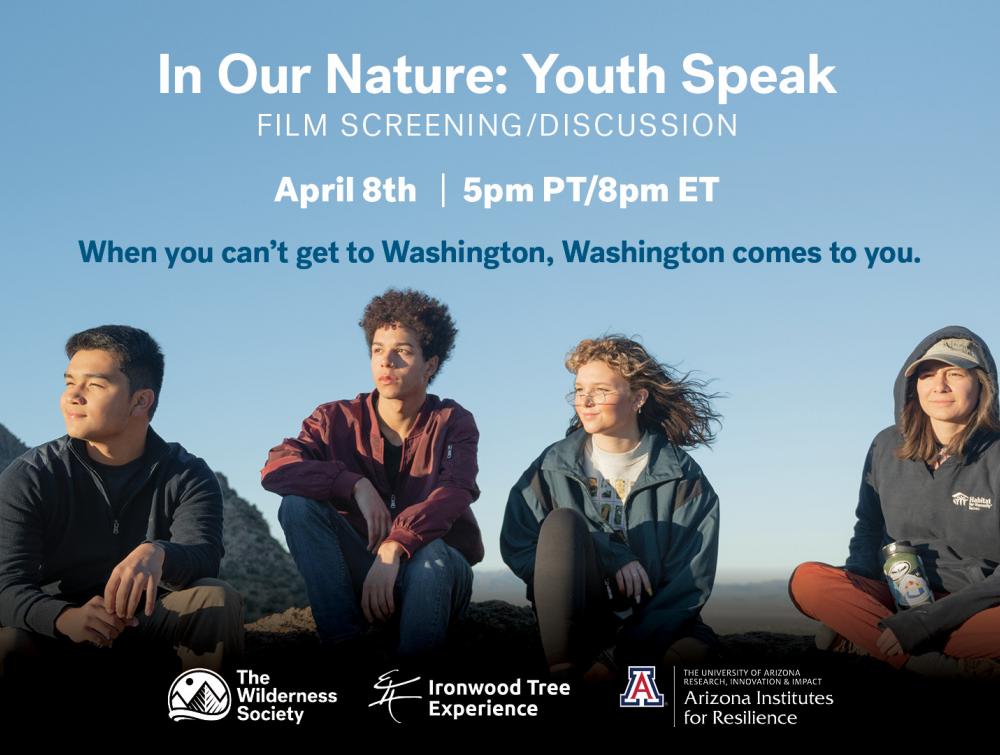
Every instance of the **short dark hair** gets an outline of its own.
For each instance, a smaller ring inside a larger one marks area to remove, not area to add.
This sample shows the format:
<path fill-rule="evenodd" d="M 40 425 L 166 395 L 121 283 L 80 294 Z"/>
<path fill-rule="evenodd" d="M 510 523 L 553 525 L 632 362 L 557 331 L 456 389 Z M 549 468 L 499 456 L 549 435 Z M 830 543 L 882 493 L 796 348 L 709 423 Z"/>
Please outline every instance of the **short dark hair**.
<path fill-rule="evenodd" d="M 158 344 L 146 331 L 128 326 L 116 325 L 105 325 L 78 332 L 69 338 L 65 347 L 67 357 L 71 359 L 78 350 L 100 350 L 110 352 L 117 357 L 120 369 L 127 377 L 130 395 L 139 390 L 150 389 L 154 391 L 154 398 L 148 412 L 150 419 L 157 408 L 164 374 L 164 357 Z"/>
<path fill-rule="evenodd" d="M 367 305 L 359 324 L 364 331 L 367 344 L 370 350 L 376 329 L 397 324 L 412 330 L 417 334 L 423 358 L 427 360 L 438 356 L 438 366 L 430 382 L 439 374 L 444 363 L 452 353 L 457 332 L 455 325 L 446 305 L 425 293 L 411 289 L 388 289 L 382 295 L 374 297 Z"/>

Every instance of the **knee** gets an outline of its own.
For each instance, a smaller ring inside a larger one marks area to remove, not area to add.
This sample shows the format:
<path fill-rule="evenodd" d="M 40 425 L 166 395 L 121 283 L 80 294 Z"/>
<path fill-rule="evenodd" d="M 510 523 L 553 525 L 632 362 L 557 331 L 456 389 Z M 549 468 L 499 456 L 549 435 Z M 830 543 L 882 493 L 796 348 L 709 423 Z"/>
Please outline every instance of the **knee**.
<path fill-rule="evenodd" d="M 431 570 L 442 570 L 448 566 L 450 559 L 450 555 L 446 544 L 440 539 L 436 539 L 420 547 L 413 555 L 411 562 L 411 566 L 415 566 L 420 569 Z"/>
<path fill-rule="evenodd" d="M 283 496 L 278 512 L 278 519 L 284 531 L 311 526 L 323 513 L 323 504 L 316 500 L 294 495 Z"/>
<path fill-rule="evenodd" d="M 554 563 L 575 562 L 585 556 L 587 540 L 591 537 L 586 521 L 580 513 L 570 508 L 557 508 L 548 514 L 542 523 L 538 537 L 537 554 L 544 557 L 536 560 L 536 573 L 541 562 L 550 565 Z"/>
<path fill-rule="evenodd" d="M 796 567 L 790 576 L 788 588 L 789 595 L 795 605 L 801 610 L 807 605 L 812 603 L 814 597 L 822 592 L 824 588 L 824 583 L 828 583 L 830 576 L 843 571 L 822 562 L 805 562 Z"/>
<path fill-rule="evenodd" d="M 434 574 L 455 581 L 467 575 L 471 580 L 471 568 L 461 553 L 449 546 L 442 539 L 436 539 L 425 545 L 415 552 L 407 571 L 419 578 L 432 578 Z"/>
<path fill-rule="evenodd" d="M 414 553 L 404 573 L 404 579 L 407 583 L 422 582 L 429 580 L 443 580 L 460 585 L 467 581 L 471 584 L 471 568 L 463 556 L 440 539 L 436 539 L 423 546 Z"/>
<path fill-rule="evenodd" d="M 245 611 L 245 600 L 242 594 L 226 581 L 212 578 L 204 578 L 193 583 L 188 589 L 192 590 L 191 597 L 191 605 L 197 609 L 214 609 L 229 623 L 242 625 Z"/>
<path fill-rule="evenodd" d="M 570 508 L 556 508 L 546 516 L 542 523 L 539 537 L 557 538 L 561 539 L 579 534 L 584 534 L 588 532 L 583 516 L 575 510 Z"/>

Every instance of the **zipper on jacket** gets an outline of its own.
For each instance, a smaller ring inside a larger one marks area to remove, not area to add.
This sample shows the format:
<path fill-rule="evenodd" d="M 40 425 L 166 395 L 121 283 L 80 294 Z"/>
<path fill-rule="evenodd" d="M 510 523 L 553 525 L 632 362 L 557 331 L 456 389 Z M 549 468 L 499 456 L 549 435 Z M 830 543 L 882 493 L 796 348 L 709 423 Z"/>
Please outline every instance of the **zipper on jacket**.
<path fill-rule="evenodd" d="M 395 482 L 393 489 L 391 492 L 390 505 L 390 512 L 397 512 L 396 496 L 402 475 L 402 471 L 405 464 L 406 438 L 403 438 L 400 448 L 400 460 L 399 467 L 397 470 Z"/>
<path fill-rule="evenodd" d="M 629 512 L 629 504 L 636 490 L 636 489 L 633 483 L 633 489 L 629 492 L 624 501 L 622 501 L 623 513 L 623 529 L 622 531 L 627 545 L 629 542 L 628 532 L 629 530 L 628 526 Z"/>
<path fill-rule="evenodd" d="M 660 483 L 651 483 L 638 487 L 634 485 L 622 503 L 623 509 L 623 520 L 624 528 L 622 531 L 627 545 L 629 541 L 628 532 L 628 520 L 629 504 L 636 493 L 643 490 L 654 487 Z"/>
<path fill-rule="evenodd" d="M 584 492 L 585 498 L 590 503 L 592 508 L 594 508 L 594 504 L 587 483 L 581 478 L 571 474 L 566 474 L 567 477 L 575 481 L 580 485 Z M 599 520 L 605 523 L 608 527 L 612 529 L 612 535 L 615 532 L 611 526 L 610 522 L 606 521 L 600 516 L 600 512 L 595 509 Z"/>
<path fill-rule="evenodd" d="M 88 472 L 95 483 L 105 502 L 108 518 L 112 519 L 112 534 L 118 535 L 118 523 L 114 516 L 110 498 L 104 484 L 103 480 L 84 458 L 78 453 L 76 448 L 70 443 L 70 451 L 79 461 Z"/>
<path fill-rule="evenodd" d="M 77 451 L 71 444 L 70 450 L 88 471 L 104 498 L 107 508 L 108 515 L 112 520 L 112 535 L 119 535 L 120 523 L 115 514 L 106 488 L 103 479 Z M 121 516 L 127 508 L 155 475 L 162 459 L 160 456 L 153 463 L 146 477 L 143 481 L 124 502 L 120 508 L 117 516 Z"/>
<path fill-rule="evenodd" d="M 626 497 L 626 501 L 622 502 L 623 529 L 621 531 L 626 544 L 629 544 L 628 529 L 628 506 L 627 501 L 631 494 Z"/>

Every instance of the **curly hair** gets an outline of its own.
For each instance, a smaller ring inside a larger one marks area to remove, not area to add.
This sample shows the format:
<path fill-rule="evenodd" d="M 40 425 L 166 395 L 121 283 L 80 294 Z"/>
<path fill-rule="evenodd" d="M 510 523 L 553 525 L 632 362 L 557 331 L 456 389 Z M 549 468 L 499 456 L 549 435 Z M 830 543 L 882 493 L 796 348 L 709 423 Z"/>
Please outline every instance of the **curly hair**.
<path fill-rule="evenodd" d="M 446 305 L 425 293 L 411 289 L 387 289 L 383 294 L 375 297 L 367 304 L 359 324 L 364 331 L 367 345 L 371 348 L 375 332 L 379 328 L 397 325 L 408 328 L 417 334 L 423 358 L 427 360 L 438 356 L 438 367 L 428 382 L 433 382 L 453 350 L 457 329 Z"/>
<path fill-rule="evenodd" d="M 656 361 L 641 344 L 622 335 L 607 335 L 599 339 L 584 339 L 566 356 L 565 367 L 574 374 L 585 364 L 595 361 L 604 362 L 627 381 L 632 391 L 646 389 L 650 395 L 637 417 L 641 429 L 665 434 L 672 443 L 680 447 L 693 447 L 700 444 L 709 445 L 716 439 L 712 424 L 721 424 L 721 416 L 712 409 L 711 402 L 721 396 L 717 393 L 705 393 L 708 382 L 692 378 L 690 372 L 680 375 L 667 365 Z M 575 413 L 567 431 L 567 435 L 582 427 L 579 418 Z"/>

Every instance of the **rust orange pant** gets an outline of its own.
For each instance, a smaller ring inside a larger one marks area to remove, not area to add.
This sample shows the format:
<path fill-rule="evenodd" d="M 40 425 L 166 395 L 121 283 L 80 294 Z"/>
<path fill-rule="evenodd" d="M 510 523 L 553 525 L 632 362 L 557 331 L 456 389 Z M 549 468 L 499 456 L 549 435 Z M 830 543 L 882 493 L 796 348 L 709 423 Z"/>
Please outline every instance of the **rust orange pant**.
<path fill-rule="evenodd" d="M 904 665 L 909 658 L 906 654 L 887 656 L 878 649 L 877 640 L 883 630 L 878 626 L 879 621 L 893 613 L 894 603 L 888 587 L 884 581 L 867 578 L 824 563 L 806 562 L 796 568 L 789 581 L 789 593 L 797 608 L 803 613 L 821 622 L 866 651 L 873 657 L 883 660 L 898 668 Z M 994 607 L 974 615 L 952 632 L 942 650 L 947 655 L 958 658 L 1000 657 L 1000 607 Z M 936 598 L 946 597 L 947 593 L 937 593 Z"/>

